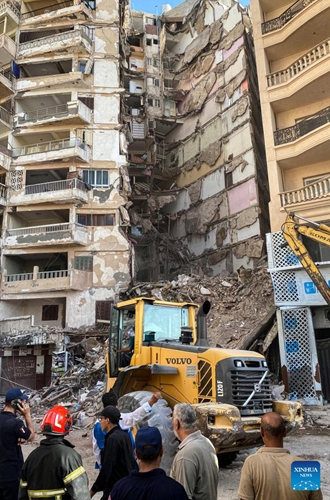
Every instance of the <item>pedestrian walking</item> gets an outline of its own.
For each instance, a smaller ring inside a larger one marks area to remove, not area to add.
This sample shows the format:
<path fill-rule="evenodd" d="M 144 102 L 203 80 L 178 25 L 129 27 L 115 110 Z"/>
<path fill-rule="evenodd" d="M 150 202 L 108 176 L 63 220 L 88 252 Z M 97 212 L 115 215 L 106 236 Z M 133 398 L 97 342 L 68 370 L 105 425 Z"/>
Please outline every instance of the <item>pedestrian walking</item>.
<path fill-rule="evenodd" d="M 103 495 L 101 500 L 107 500 L 115 483 L 119 480 L 128 475 L 132 470 L 137 468 L 137 464 L 133 457 L 131 442 L 127 433 L 118 425 L 120 420 L 120 411 L 115 406 L 108 406 L 101 411 L 100 419 L 102 430 L 106 432 L 105 443 L 102 465 L 99 474 L 90 491 L 90 496 L 93 497 L 97 492 L 102 491 Z"/>
<path fill-rule="evenodd" d="M 261 426 L 260 431 L 265 447 L 260 448 L 256 453 L 248 457 L 245 461 L 242 469 L 238 493 L 238 497 L 242 500 L 322 500 L 323 496 L 321 490 L 313 491 L 296 491 L 291 488 L 291 462 L 305 460 L 291 455 L 289 450 L 283 448 L 283 440 L 286 434 L 285 422 L 281 416 L 273 411 L 264 415 L 261 420 Z"/>
<path fill-rule="evenodd" d="M 74 450 L 74 446 L 63 437 L 69 434 L 72 424 L 72 419 L 69 412 L 65 407 L 58 405 L 49 410 L 44 417 L 41 426 L 42 434 L 47 437 L 40 442 L 40 446 L 30 453 L 22 469 L 22 474 L 19 491 L 19 500 L 38 499 L 57 500 L 89 500 L 88 480 L 86 472 L 82 464 L 81 456 Z"/>
<path fill-rule="evenodd" d="M 178 500 L 188 500 L 188 497 L 183 486 L 176 481 L 166 475 L 165 471 L 160 468 L 161 459 L 163 455 L 162 438 L 159 430 L 154 427 L 143 427 L 136 433 L 136 452 L 139 463 L 139 471 L 135 470 L 128 476 L 122 479 L 115 484 L 111 494 L 111 500 Z"/>
<path fill-rule="evenodd" d="M 196 500 L 216 500 L 217 496 L 218 474 L 219 470 L 217 456 L 214 448 L 210 440 L 203 436 L 197 428 L 196 415 L 192 406 L 186 403 L 181 403 L 174 406 L 172 419 L 174 432 L 176 436 L 181 442 L 172 465 L 170 476 L 182 484 L 185 489 L 189 499 Z"/>
<path fill-rule="evenodd" d="M 8 390 L 5 396 L 5 406 L 0 415 L 0 500 L 17 500 L 22 467 L 24 461 L 20 444 L 26 441 L 31 441 L 35 438 L 34 427 L 30 413 L 30 408 L 27 403 L 28 397 L 18 388 L 13 388 Z M 24 418 L 25 422 L 19 416 Z"/>
<path fill-rule="evenodd" d="M 119 422 L 120 427 L 129 434 L 134 449 L 134 441 L 131 430 L 134 425 L 152 411 L 152 407 L 161 397 L 160 392 L 156 392 L 151 397 L 148 402 L 144 403 L 141 407 L 130 413 L 120 413 L 121 418 Z M 96 461 L 95 468 L 98 469 L 101 467 L 103 451 L 104 449 L 106 432 L 103 431 L 101 427 L 101 422 L 97 420 L 93 428 L 93 450 Z M 107 406 L 112 406 L 117 407 L 118 403 L 118 399 L 112 388 L 108 393 L 103 394 L 102 399 L 103 409 Z"/>

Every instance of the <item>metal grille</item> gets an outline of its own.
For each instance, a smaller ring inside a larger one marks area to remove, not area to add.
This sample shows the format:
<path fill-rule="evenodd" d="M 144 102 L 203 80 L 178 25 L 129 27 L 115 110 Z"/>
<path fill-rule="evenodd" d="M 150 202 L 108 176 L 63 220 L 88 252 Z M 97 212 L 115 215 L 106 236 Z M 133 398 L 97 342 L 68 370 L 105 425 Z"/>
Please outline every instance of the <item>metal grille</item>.
<path fill-rule="evenodd" d="M 213 397 L 212 374 L 212 366 L 208 363 L 203 361 L 199 361 L 198 364 L 199 386 L 199 403 L 208 402 L 212 401 L 214 396 Z"/>
<path fill-rule="evenodd" d="M 267 245 L 268 261 L 269 269 L 286 268 L 293 266 L 301 266 L 297 257 L 292 251 L 283 236 L 282 231 L 274 233 L 268 233 L 266 236 Z"/>
<path fill-rule="evenodd" d="M 295 272 L 270 272 L 274 288 L 275 302 L 276 306 L 280 303 L 299 303 L 300 298 L 299 296 Z"/>
<path fill-rule="evenodd" d="M 261 385 L 259 385 L 261 379 L 264 374 L 264 371 L 252 371 L 244 369 L 231 370 L 232 396 L 233 404 L 239 408 L 241 415 L 263 414 L 272 410 L 272 402 L 269 377 L 267 376 Z M 250 396 L 253 391 L 255 391 L 255 393 L 249 402 L 244 407 L 243 405 Z"/>
<path fill-rule="evenodd" d="M 308 308 L 302 308 L 294 310 L 286 310 L 282 311 L 284 340 L 286 356 L 286 365 L 288 374 L 290 397 L 293 399 L 305 398 L 317 399 L 312 370 L 312 360 L 310 346 L 310 335 L 308 317 Z"/>

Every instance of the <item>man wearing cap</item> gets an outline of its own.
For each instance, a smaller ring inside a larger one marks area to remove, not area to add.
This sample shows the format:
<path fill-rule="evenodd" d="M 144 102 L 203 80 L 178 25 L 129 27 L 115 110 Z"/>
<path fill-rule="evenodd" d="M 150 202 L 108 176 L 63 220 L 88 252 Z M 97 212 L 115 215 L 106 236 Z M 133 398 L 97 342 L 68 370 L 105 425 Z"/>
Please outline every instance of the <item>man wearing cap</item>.
<path fill-rule="evenodd" d="M 35 438 L 34 427 L 30 413 L 30 409 L 26 402 L 28 398 L 19 388 L 12 388 L 6 393 L 5 400 L 5 406 L 2 412 L 0 412 L 0 500 L 18 500 L 19 481 L 24 460 L 20 444 L 25 441 L 31 441 Z M 17 412 L 25 418 L 25 426 L 23 420 L 17 417 Z"/>
<path fill-rule="evenodd" d="M 188 500 L 188 497 L 183 486 L 173 479 L 167 476 L 164 470 L 160 468 L 161 459 L 163 455 L 162 438 L 159 430 L 154 427 L 143 427 L 136 433 L 136 452 L 140 467 L 139 471 L 133 470 L 129 476 L 122 479 L 116 483 L 111 493 L 111 500 L 149 500 L 153 500 L 157 497 L 157 500 Z"/>
<path fill-rule="evenodd" d="M 131 432 L 131 428 L 140 420 L 152 411 L 152 407 L 161 397 L 161 392 L 155 392 L 148 401 L 144 403 L 138 408 L 132 412 L 128 413 L 121 413 L 121 418 L 119 422 L 120 427 L 129 434 L 133 448 L 135 448 L 134 439 Z M 96 461 L 95 468 L 100 469 L 101 468 L 103 452 L 105 443 L 105 438 L 106 432 L 102 432 L 101 423 L 98 419 L 95 424 L 93 430 L 93 450 Z M 118 399 L 112 388 L 110 391 L 103 394 L 102 399 L 103 409 L 107 406 L 118 406 Z"/>
<path fill-rule="evenodd" d="M 107 500 L 115 483 L 119 480 L 128 475 L 132 470 L 137 468 L 132 452 L 132 447 L 130 439 L 127 433 L 120 428 L 119 423 L 121 417 L 118 408 L 111 406 L 106 406 L 100 413 L 100 422 L 103 431 L 106 431 L 105 446 L 102 464 L 99 474 L 91 489 L 90 494 L 92 498 L 97 492 L 102 491 L 103 493 L 101 500 Z"/>

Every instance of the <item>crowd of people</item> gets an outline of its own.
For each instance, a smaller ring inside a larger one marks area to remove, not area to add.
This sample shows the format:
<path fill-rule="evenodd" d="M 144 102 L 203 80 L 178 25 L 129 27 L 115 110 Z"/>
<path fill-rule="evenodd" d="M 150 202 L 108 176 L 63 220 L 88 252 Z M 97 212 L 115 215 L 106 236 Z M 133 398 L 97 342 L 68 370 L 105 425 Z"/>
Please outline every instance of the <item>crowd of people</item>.
<path fill-rule="evenodd" d="M 216 500 L 219 474 L 216 452 L 210 440 L 203 436 L 197 427 L 195 411 L 189 403 L 180 403 L 174 406 L 172 415 L 173 431 L 179 442 L 178 449 L 173 461 L 169 477 L 161 467 L 163 445 L 161 433 L 156 427 L 143 426 L 138 430 L 134 441 L 130 428 L 151 411 L 153 406 L 162 396 L 157 392 L 140 408 L 131 413 L 119 413 L 116 394 L 112 390 L 102 396 L 103 407 L 93 430 L 93 448 L 98 476 L 89 490 L 87 475 L 80 456 L 66 438 L 72 427 L 72 417 L 65 407 L 58 405 L 49 410 L 45 415 L 41 424 L 41 431 L 44 437 L 37 448 L 31 452 L 24 463 L 20 444 L 35 439 L 34 428 L 26 395 L 19 388 L 12 388 L 6 394 L 4 410 L 0 413 L 0 500 L 88 500 L 101 491 L 103 500 Z M 291 488 L 290 477 L 290 468 L 293 461 L 303 459 L 291 455 L 289 451 L 283 448 L 283 441 L 286 432 L 284 420 L 277 413 L 268 413 L 261 418 L 261 435 L 265 445 L 244 461 L 237 497 L 242 500 L 319 500 L 323 499 L 321 490 L 309 491 L 296 491 Z"/>

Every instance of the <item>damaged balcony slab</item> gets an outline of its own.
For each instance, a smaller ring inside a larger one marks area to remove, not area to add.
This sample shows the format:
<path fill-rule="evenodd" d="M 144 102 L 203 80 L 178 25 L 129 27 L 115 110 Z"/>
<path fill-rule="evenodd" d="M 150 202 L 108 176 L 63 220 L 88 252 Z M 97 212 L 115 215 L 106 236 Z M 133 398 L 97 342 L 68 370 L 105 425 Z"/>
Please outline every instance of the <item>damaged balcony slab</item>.
<path fill-rule="evenodd" d="M 17 126 L 21 128 L 31 126 L 31 124 L 39 127 L 49 123 L 59 123 L 64 122 L 67 124 L 89 124 L 91 121 L 91 111 L 82 101 L 78 100 L 76 101 L 71 101 L 65 104 L 39 109 L 25 113 L 23 112 L 15 115 L 14 120 Z"/>
<path fill-rule="evenodd" d="M 55 4 L 46 8 L 36 9 L 22 14 L 21 19 L 21 26 L 25 28 L 35 27 L 44 29 L 46 27 L 51 26 L 56 23 L 56 25 L 63 24 L 68 25 L 66 24 L 72 25 L 72 21 L 73 19 L 86 21 L 84 20 L 93 21 L 93 13 L 84 2 L 77 4 L 72 0 L 72 1 Z"/>
<path fill-rule="evenodd" d="M 87 227 L 77 223 L 64 223 L 60 224 L 52 224 L 48 225 L 13 229 L 7 230 L 4 245 L 9 248 L 21 248 L 34 246 L 39 247 L 59 245 L 81 245 L 86 246 L 88 241 Z"/>
<path fill-rule="evenodd" d="M 10 198 L 10 203 L 14 205 L 26 205 L 44 203 L 49 203 L 49 202 L 61 204 L 66 203 L 87 203 L 89 199 L 89 195 L 85 183 L 77 179 L 65 179 L 67 180 L 54 181 L 46 183 L 36 184 L 26 186 L 23 192 L 17 194 L 13 191 Z"/>
<path fill-rule="evenodd" d="M 21 78 L 17 80 L 16 84 L 17 92 L 22 92 L 26 91 L 37 90 L 49 87 L 58 86 L 76 85 L 76 89 L 81 88 L 83 89 L 89 87 L 90 83 L 90 75 L 85 75 L 81 72 L 77 71 L 63 74 L 46 75 L 42 76 Z M 22 62 L 26 62 L 23 59 Z"/>
<path fill-rule="evenodd" d="M 89 161 L 91 152 L 89 146 L 77 138 L 69 138 L 67 139 L 47 142 L 18 147 L 13 149 L 13 165 L 26 165 L 44 162 L 48 162 L 68 159 L 76 159 L 87 163 Z"/>
<path fill-rule="evenodd" d="M 52 52 L 66 51 L 70 49 L 70 52 L 80 52 L 84 50 L 90 53 L 92 49 L 91 31 L 86 27 L 83 26 L 78 29 L 76 29 L 65 32 L 53 34 L 49 36 L 19 44 L 18 53 L 18 57 L 24 58 Z"/>
<path fill-rule="evenodd" d="M 88 287 L 92 286 L 92 272 L 84 271 L 74 269 L 54 271 L 39 272 L 39 269 L 36 265 L 32 273 L 15 274 L 5 274 L 2 285 L 2 299 L 6 298 L 3 295 L 10 295 L 12 300 L 14 294 L 18 298 L 20 294 L 49 292 L 70 291 L 80 291 L 84 290 Z"/>

